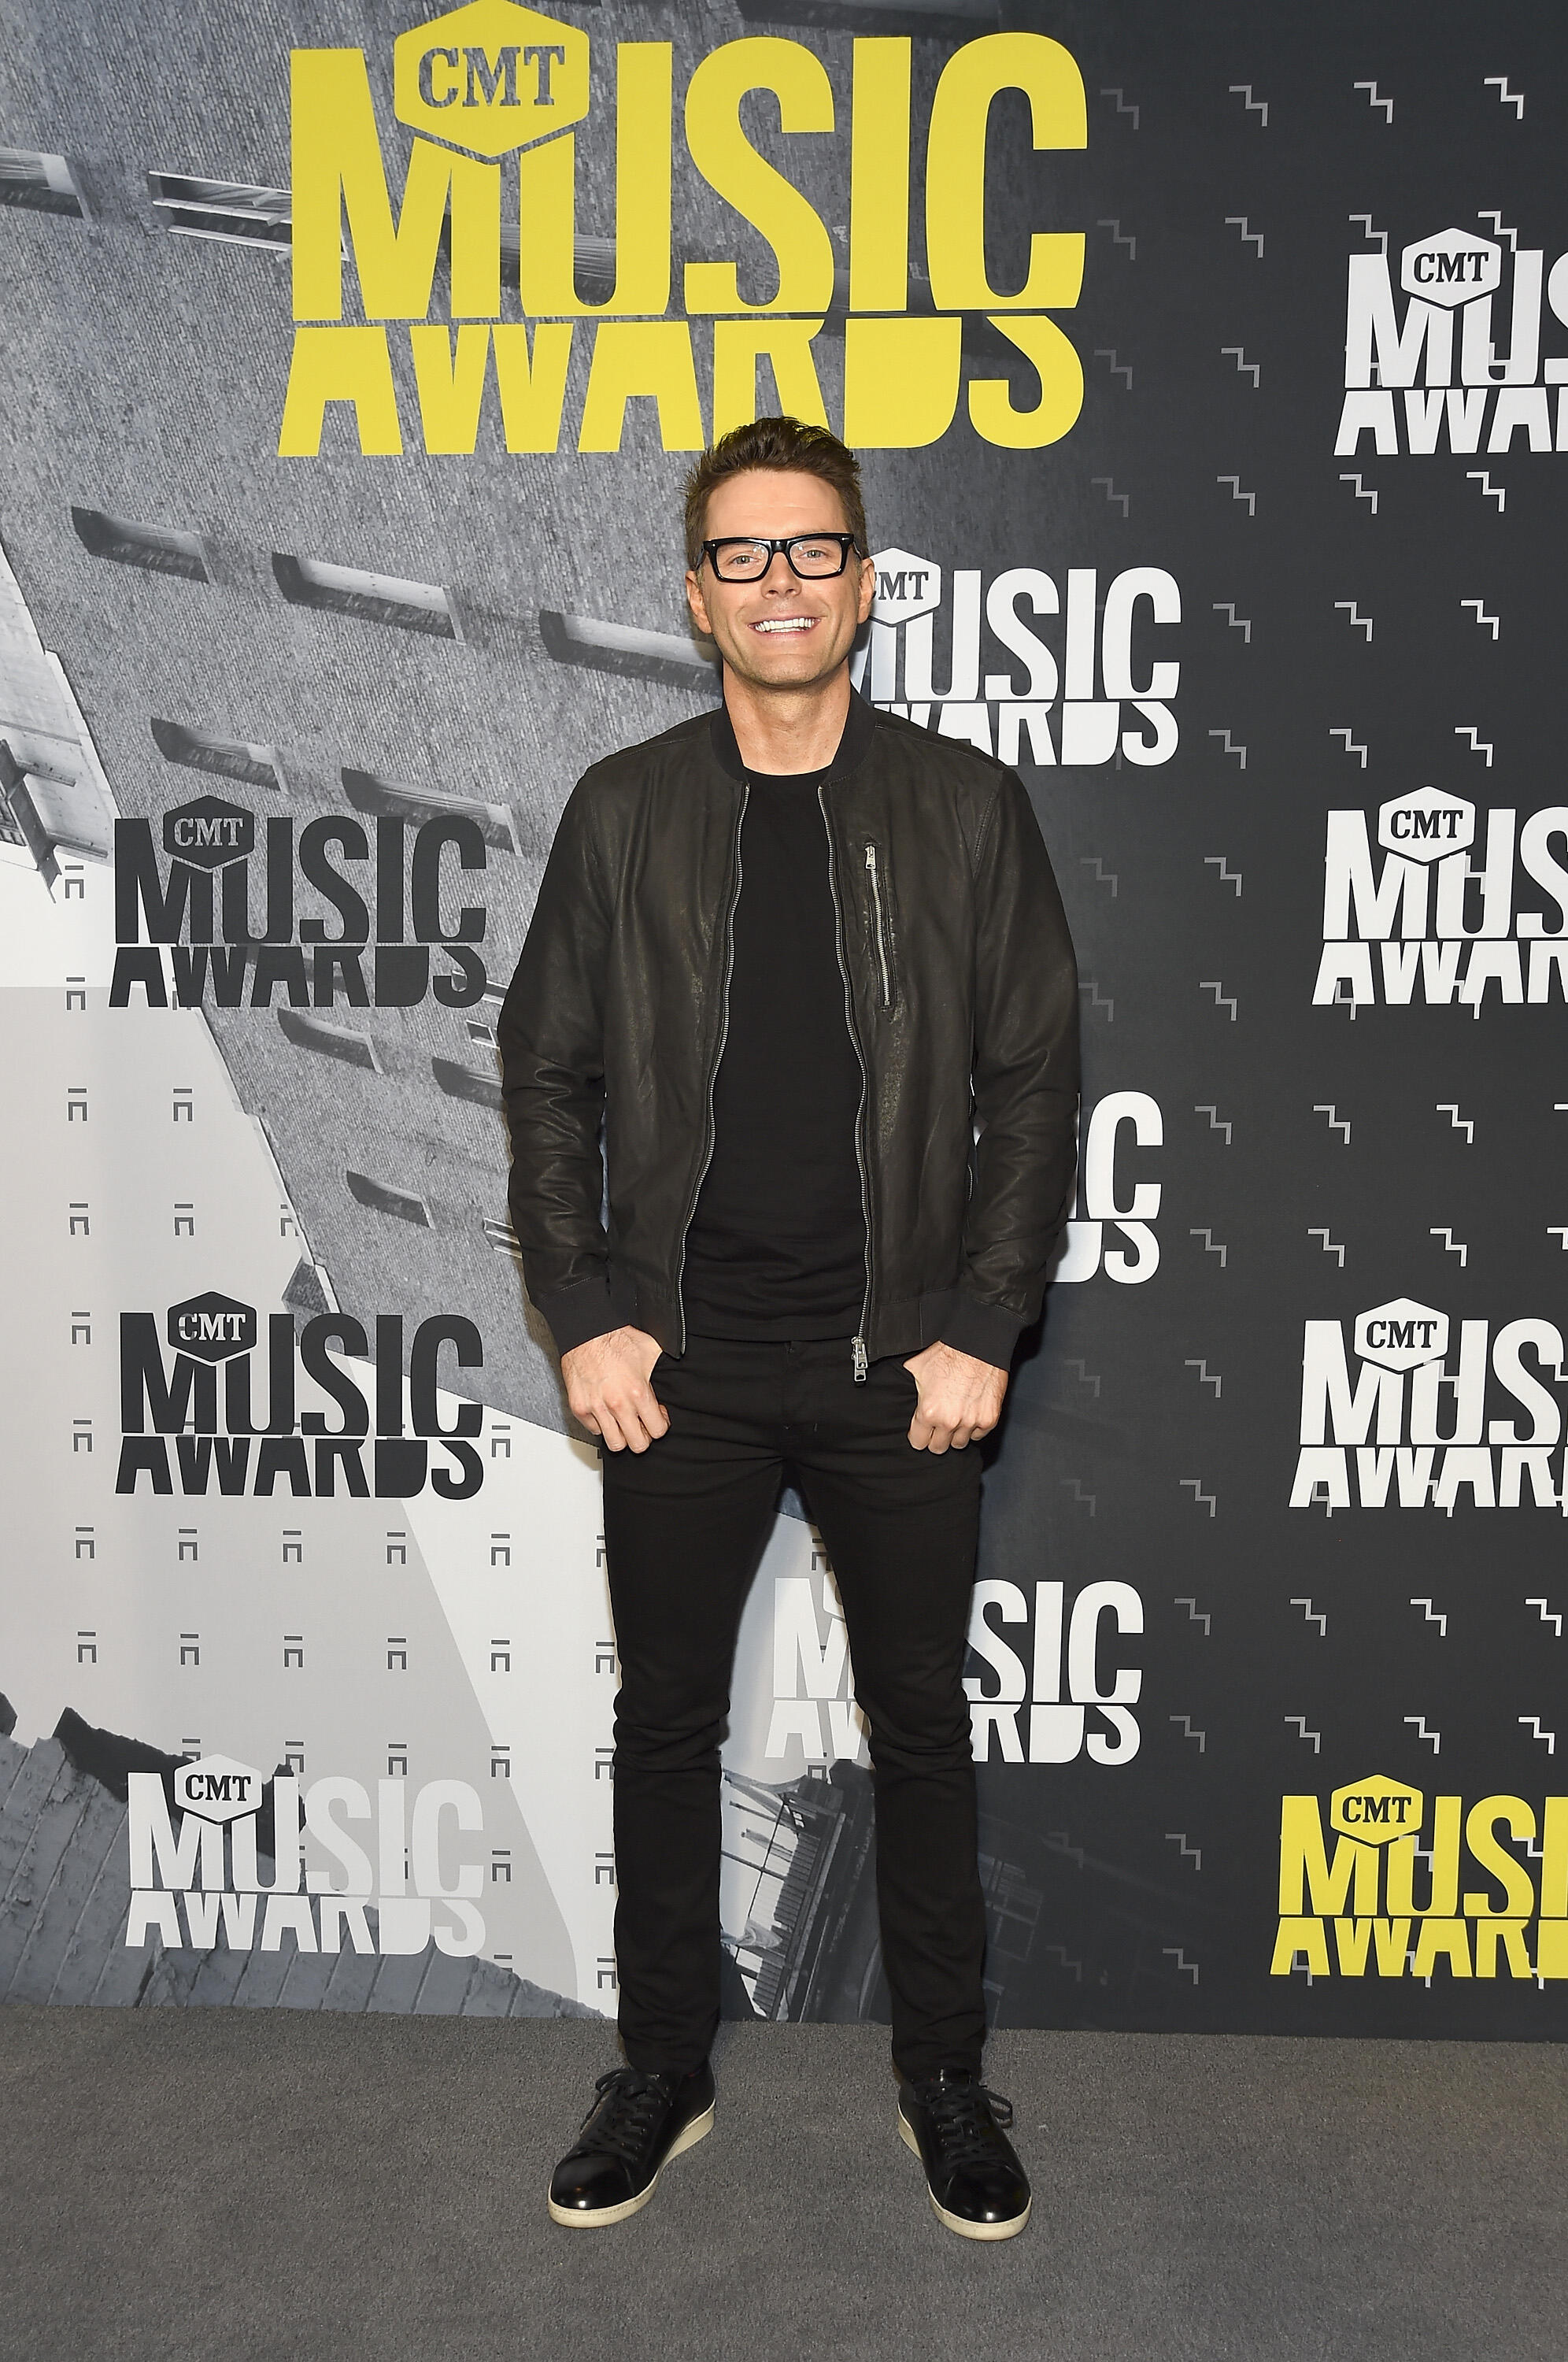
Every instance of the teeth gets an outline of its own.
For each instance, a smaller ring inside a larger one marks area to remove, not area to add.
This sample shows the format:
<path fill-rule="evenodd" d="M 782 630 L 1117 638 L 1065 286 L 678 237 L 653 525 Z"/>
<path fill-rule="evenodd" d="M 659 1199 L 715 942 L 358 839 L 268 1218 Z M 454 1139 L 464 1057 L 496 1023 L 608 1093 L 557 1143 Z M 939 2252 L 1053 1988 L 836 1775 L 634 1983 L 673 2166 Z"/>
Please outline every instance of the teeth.
<path fill-rule="evenodd" d="M 812 628 L 815 619 L 809 617 L 796 617 L 763 621 L 753 627 L 761 632 L 799 631 Z"/>

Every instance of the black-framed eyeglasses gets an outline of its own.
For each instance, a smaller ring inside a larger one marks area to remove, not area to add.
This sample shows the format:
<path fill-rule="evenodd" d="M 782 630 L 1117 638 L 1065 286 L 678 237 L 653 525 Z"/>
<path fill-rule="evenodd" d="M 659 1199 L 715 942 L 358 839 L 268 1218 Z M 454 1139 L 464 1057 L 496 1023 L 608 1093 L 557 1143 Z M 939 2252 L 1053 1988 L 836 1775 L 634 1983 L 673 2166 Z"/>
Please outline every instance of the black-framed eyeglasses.
<path fill-rule="evenodd" d="M 761 580 L 767 574 L 776 553 L 782 552 L 794 573 L 801 579 L 822 579 L 839 576 L 845 570 L 850 552 L 857 547 L 853 533 L 822 533 L 777 537 L 728 536 L 703 541 L 701 550 L 720 579 L 739 582 Z"/>

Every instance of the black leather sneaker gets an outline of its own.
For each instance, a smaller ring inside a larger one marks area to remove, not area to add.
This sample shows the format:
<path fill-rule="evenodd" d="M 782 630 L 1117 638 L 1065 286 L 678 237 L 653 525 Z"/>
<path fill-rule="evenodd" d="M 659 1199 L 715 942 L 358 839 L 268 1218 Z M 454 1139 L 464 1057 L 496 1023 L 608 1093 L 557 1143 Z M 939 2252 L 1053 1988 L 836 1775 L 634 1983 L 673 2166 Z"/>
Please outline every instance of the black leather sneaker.
<path fill-rule="evenodd" d="M 628 2218 L 652 2200 L 664 2163 L 701 2139 L 712 2129 L 714 2114 L 714 2081 L 708 2062 L 684 2075 L 642 2072 L 626 2066 L 597 2079 L 595 2102 L 584 2120 L 579 2139 L 554 2169 L 548 2192 L 548 2212 L 557 2223 L 574 2227 L 605 2227 Z"/>
<path fill-rule="evenodd" d="M 1004 2131 L 1013 2122 L 1011 2103 L 987 2090 L 970 2071 L 945 2069 L 931 2079 L 900 2085 L 898 2123 L 902 2139 L 922 2160 L 932 2208 L 944 2225 L 960 2235 L 977 2240 L 1000 2240 L 1018 2235 L 1028 2222 L 1032 2201 L 1029 2180 Z"/>

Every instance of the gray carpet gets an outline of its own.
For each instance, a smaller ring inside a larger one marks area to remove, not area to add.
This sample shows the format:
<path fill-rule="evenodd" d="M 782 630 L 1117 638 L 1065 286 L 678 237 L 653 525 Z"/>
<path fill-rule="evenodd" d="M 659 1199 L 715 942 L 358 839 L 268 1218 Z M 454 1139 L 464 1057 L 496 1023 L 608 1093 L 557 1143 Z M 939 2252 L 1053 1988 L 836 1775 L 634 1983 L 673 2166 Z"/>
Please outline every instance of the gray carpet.
<path fill-rule="evenodd" d="M 1549 2047 L 1068 2035 L 1000 2036 L 988 2072 L 1018 2103 L 1018 2142 L 1035 2176 L 1034 2221 L 1021 2239 L 991 2248 L 955 2240 L 929 2214 L 916 2165 L 894 2136 L 884 2035 L 872 2028 L 735 2029 L 725 2037 L 715 2134 L 669 2169 L 652 2207 L 624 2227 L 591 2235 L 556 2229 L 543 2213 L 543 2182 L 608 2058 L 605 2030 L 584 2025 L 241 2012 L 69 2010 L 0 2008 L 0 2355 L 41 2362 L 650 2362 L 653 2356 L 830 2357 L 835 2362 L 1051 2356 L 1055 2361 L 1416 2362 L 1562 2362 L 1568 2337 L 1568 2052 Z"/>

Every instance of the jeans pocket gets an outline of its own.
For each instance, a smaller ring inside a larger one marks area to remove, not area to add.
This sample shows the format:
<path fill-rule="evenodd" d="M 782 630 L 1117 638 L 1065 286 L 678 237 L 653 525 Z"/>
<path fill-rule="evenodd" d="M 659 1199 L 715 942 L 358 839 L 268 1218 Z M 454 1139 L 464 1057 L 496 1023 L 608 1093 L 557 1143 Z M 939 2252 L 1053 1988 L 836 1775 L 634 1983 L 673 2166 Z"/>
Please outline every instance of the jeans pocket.
<path fill-rule="evenodd" d="M 908 1427 L 919 1408 L 920 1392 L 918 1381 L 900 1359 L 893 1363 L 898 1382 L 898 1394 L 900 1415 L 903 1420 L 905 1441 L 909 1440 Z"/>

